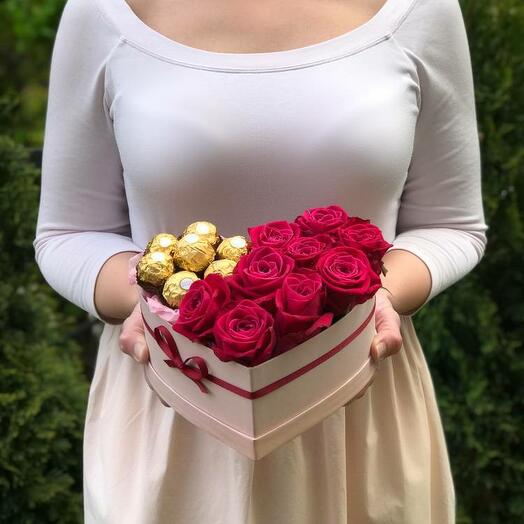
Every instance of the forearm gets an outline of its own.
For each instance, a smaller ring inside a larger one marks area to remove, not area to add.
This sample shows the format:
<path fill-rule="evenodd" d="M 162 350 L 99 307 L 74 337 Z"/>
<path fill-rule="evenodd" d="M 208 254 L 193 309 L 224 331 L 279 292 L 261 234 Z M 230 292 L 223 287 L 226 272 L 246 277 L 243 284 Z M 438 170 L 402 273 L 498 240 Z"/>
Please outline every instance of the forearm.
<path fill-rule="evenodd" d="M 387 275 L 381 275 L 382 284 L 387 290 L 395 310 L 402 315 L 408 315 L 417 310 L 429 295 L 431 283 L 431 276 L 427 267 L 421 259 L 409 251 L 398 249 L 392 249 L 385 254 L 382 261 L 387 270 Z M 137 288 L 128 284 L 128 261 L 137 252 L 121 252 L 109 258 L 101 269 L 96 282 L 95 293 L 95 304 L 100 315 L 107 323 L 114 324 L 122 322 L 132 311 L 138 300 Z"/>
<path fill-rule="evenodd" d="M 393 306 L 399 315 L 409 315 L 416 311 L 424 302 L 430 293 L 431 285 L 431 275 L 427 266 L 419 257 L 408 251 L 400 249 L 391 249 L 383 257 L 383 263 L 387 270 L 387 275 L 381 275 L 382 285 L 391 293 L 390 298 Z"/>
<path fill-rule="evenodd" d="M 111 257 L 105 262 L 100 271 L 97 278 L 95 288 L 95 302 L 96 308 L 102 318 L 109 324 L 116 324 L 120 323 L 129 316 L 138 300 L 138 290 L 136 285 L 133 286 L 128 283 L 128 260 L 138 252 L 125 251 L 116 254 Z"/>

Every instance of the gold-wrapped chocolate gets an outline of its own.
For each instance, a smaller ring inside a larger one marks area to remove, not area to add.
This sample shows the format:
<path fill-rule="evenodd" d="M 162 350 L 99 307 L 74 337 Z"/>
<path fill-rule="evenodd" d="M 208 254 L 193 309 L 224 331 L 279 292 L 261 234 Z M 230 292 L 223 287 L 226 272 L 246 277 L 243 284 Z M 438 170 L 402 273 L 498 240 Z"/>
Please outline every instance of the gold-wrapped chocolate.
<path fill-rule="evenodd" d="M 176 245 L 178 241 L 176 236 L 168 233 L 159 233 L 152 238 L 148 243 L 145 249 L 145 253 L 156 251 L 161 251 L 171 256 L 173 256 Z"/>
<path fill-rule="evenodd" d="M 184 231 L 182 236 L 192 233 L 196 234 L 205 239 L 215 248 L 216 248 L 221 241 L 221 239 L 218 233 L 217 228 L 213 223 L 205 221 L 197 221 L 187 226 Z"/>
<path fill-rule="evenodd" d="M 217 273 L 223 276 L 227 276 L 232 274 L 233 270 L 237 263 L 235 261 L 227 259 L 219 259 L 213 261 L 207 268 L 204 273 L 204 278 L 209 274 L 213 273 Z"/>
<path fill-rule="evenodd" d="M 142 283 L 148 285 L 157 287 L 163 285 L 167 278 L 171 276 L 174 271 L 173 258 L 164 252 L 160 251 L 152 251 L 154 252 L 145 253 L 140 259 L 136 267 L 136 275 L 138 283 Z"/>
<path fill-rule="evenodd" d="M 202 271 L 207 268 L 210 263 L 215 259 L 215 251 L 212 245 L 205 239 L 194 233 L 189 233 L 179 238 L 174 255 L 174 261 L 179 268 L 184 270 L 197 272 Z"/>
<path fill-rule="evenodd" d="M 199 277 L 194 272 L 188 271 L 177 271 L 167 279 L 163 287 L 162 296 L 171 307 L 176 308 L 179 306 L 183 297 L 187 292 L 194 281 L 199 280 Z"/>
<path fill-rule="evenodd" d="M 224 238 L 217 248 L 217 257 L 220 259 L 227 259 L 232 260 L 236 262 L 240 259 L 240 257 L 248 253 L 249 249 L 249 243 L 245 237 L 240 235 Z"/>

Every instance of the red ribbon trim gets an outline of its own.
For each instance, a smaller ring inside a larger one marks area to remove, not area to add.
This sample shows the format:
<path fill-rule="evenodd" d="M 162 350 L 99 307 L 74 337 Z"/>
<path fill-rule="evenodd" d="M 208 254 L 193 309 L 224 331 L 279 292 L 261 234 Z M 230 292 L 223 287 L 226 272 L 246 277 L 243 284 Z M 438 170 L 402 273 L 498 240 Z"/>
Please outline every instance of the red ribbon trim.
<path fill-rule="evenodd" d="M 332 357 L 343 349 L 363 331 L 373 317 L 376 306 L 375 302 L 368 316 L 351 334 L 330 350 L 313 361 L 276 381 L 253 392 L 249 391 L 209 374 L 205 360 L 198 356 L 189 357 L 182 362 L 176 343 L 168 329 L 164 326 L 159 326 L 153 331 L 142 314 L 142 318 L 145 326 L 169 359 L 164 361 L 171 367 L 176 367 L 197 384 L 202 392 L 209 393 L 201 380 L 206 379 L 238 395 L 251 400 L 259 398 L 281 387 L 304 374 Z M 192 360 L 196 361 L 196 368 L 185 363 Z"/>
<path fill-rule="evenodd" d="M 206 387 L 201 380 L 209 375 L 207 365 L 204 359 L 198 356 L 189 357 L 183 361 L 179 353 L 177 345 L 168 328 L 162 325 L 157 326 L 153 331 L 144 319 L 144 323 L 163 351 L 169 358 L 163 361 L 169 366 L 177 368 L 189 378 L 195 382 L 203 393 L 209 393 Z M 192 360 L 196 362 L 196 367 L 189 366 L 187 362 Z"/>

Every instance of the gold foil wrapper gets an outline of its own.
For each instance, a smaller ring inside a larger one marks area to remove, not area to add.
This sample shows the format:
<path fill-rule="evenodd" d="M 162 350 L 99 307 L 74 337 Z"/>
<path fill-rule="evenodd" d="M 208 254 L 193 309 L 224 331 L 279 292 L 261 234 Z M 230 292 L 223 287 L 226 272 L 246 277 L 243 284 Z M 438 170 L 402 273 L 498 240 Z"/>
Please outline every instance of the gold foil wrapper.
<path fill-rule="evenodd" d="M 204 278 L 209 274 L 213 273 L 217 273 L 223 276 L 227 276 L 232 274 L 233 270 L 237 263 L 237 262 L 232 260 L 226 259 L 221 259 L 217 260 L 214 260 L 207 268 L 204 273 Z"/>
<path fill-rule="evenodd" d="M 212 245 L 205 239 L 194 233 L 188 233 L 180 238 L 175 249 L 174 260 L 176 265 L 180 268 L 188 271 L 199 272 L 205 270 L 215 257 L 215 251 Z"/>
<path fill-rule="evenodd" d="M 250 245 L 248 240 L 244 236 L 238 235 L 236 236 L 224 238 L 217 248 L 217 257 L 220 259 L 225 259 L 232 260 L 236 262 L 240 259 L 240 257 L 248 253 Z"/>
<path fill-rule="evenodd" d="M 205 221 L 197 221 L 187 226 L 184 231 L 182 236 L 192 233 L 199 235 L 201 238 L 206 239 L 215 249 L 221 241 L 221 237 L 218 233 L 217 228 L 213 223 Z"/>
<path fill-rule="evenodd" d="M 183 297 L 187 292 L 194 281 L 199 280 L 199 277 L 194 272 L 188 271 L 177 271 L 168 278 L 165 282 L 162 291 L 162 295 L 166 302 L 173 308 L 178 308 Z"/>
<path fill-rule="evenodd" d="M 148 243 L 145 249 L 145 253 L 156 251 L 161 251 L 171 256 L 173 256 L 178 241 L 176 236 L 168 233 L 159 233 L 152 238 Z"/>
<path fill-rule="evenodd" d="M 174 269 L 173 258 L 169 255 L 162 251 L 152 251 L 154 252 L 145 253 L 140 259 L 136 267 L 136 275 L 138 283 L 156 287 L 162 286 L 167 279 L 174 273 Z"/>

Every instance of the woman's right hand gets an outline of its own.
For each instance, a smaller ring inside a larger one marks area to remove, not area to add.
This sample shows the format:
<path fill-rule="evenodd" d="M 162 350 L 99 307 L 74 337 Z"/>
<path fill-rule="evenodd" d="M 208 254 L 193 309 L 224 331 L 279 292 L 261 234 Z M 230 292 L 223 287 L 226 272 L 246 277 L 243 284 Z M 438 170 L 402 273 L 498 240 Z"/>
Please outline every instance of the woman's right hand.
<path fill-rule="evenodd" d="M 146 364 L 149 360 L 149 352 L 144 334 L 144 326 L 139 303 L 137 303 L 134 308 L 131 314 L 124 320 L 119 338 L 119 346 L 122 351 L 135 359 L 139 364 Z M 154 389 L 150 383 L 146 374 L 143 375 L 149 387 L 157 396 L 160 401 L 164 406 L 169 407 L 169 405 Z"/>
<path fill-rule="evenodd" d="M 137 302 L 131 314 L 124 320 L 119 338 L 119 343 L 121 351 L 122 351 L 135 359 L 139 363 L 146 364 L 149 359 L 149 352 L 144 334 L 144 327 L 140 307 L 140 303 Z"/>

